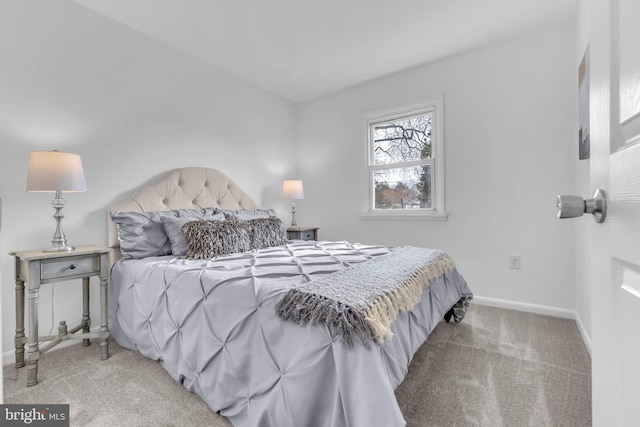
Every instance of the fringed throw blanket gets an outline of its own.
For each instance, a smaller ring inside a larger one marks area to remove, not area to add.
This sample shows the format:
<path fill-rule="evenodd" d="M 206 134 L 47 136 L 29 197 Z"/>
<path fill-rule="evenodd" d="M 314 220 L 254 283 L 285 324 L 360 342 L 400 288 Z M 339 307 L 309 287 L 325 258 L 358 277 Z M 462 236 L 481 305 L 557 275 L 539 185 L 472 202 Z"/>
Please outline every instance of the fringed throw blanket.
<path fill-rule="evenodd" d="M 404 247 L 390 253 L 312 281 L 290 290 L 275 306 L 276 313 L 283 319 L 293 321 L 299 324 L 315 323 L 323 323 L 329 326 L 342 340 L 348 347 L 352 347 L 357 336 L 368 349 L 372 340 L 379 344 L 392 336 L 391 325 L 399 311 L 409 311 L 420 301 L 423 291 L 432 281 L 455 268 L 454 262 L 446 253 L 437 250 L 411 247 Z"/>

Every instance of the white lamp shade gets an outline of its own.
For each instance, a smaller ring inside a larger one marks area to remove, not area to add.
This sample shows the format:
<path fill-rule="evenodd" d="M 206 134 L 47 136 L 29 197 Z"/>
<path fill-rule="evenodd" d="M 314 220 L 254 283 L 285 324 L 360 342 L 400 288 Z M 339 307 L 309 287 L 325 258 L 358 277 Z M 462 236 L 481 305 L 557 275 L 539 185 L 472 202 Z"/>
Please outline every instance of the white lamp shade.
<path fill-rule="evenodd" d="M 30 153 L 26 191 L 31 192 L 73 191 L 82 192 L 87 190 L 80 156 L 75 154 L 55 151 L 34 151 Z"/>
<path fill-rule="evenodd" d="M 304 199 L 303 182 L 300 180 L 285 180 L 283 184 L 283 197 L 288 199 L 297 200 Z"/>

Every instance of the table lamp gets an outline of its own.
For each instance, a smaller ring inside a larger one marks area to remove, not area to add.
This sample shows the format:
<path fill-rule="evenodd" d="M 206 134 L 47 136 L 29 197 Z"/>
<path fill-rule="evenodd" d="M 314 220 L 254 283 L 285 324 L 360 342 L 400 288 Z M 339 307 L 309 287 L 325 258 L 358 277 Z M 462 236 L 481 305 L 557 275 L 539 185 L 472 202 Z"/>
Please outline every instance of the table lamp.
<path fill-rule="evenodd" d="M 76 248 L 68 245 L 61 225 L 61 221 L 64 216 L 61 211 L 65 204 L 61 192 L 83 192 L 87 190 L 80 156 L 76 154 L 54 151 L 34 151 L 30 152 L 26 192 L 55 192 L 55 196 L 51 203 L 55 210 L 56 229 L 50 246 L 42 250 L 47 252 L 72 251 Z"/>
<path fill-rule="evenodd" d="M 283 197 L 293 200 L 291 206 L 292 212 L 292 217 L 291 228 L 298 228 L 295 216 L 296 211 L 296 207 L 295 200 L 304 199 L 303 182 L 300 180 L 285 180 L 283 184 Z"/>

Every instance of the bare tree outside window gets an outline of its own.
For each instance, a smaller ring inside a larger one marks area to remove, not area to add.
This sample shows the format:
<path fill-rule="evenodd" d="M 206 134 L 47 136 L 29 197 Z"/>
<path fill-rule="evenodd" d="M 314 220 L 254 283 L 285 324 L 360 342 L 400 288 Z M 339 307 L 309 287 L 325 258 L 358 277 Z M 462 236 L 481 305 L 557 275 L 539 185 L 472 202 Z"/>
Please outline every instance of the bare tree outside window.
<path fill-rule="evenodd" d="M 372 152 L 370 168 L 374 187 L 374 209 L 432 209 L 432 180 L 433 176 L 432 135 L 432 123 L 433 115 L 431 111 L 410 115 L 390 120 L 379 121 L 370 124 L 370 145 Z"/>

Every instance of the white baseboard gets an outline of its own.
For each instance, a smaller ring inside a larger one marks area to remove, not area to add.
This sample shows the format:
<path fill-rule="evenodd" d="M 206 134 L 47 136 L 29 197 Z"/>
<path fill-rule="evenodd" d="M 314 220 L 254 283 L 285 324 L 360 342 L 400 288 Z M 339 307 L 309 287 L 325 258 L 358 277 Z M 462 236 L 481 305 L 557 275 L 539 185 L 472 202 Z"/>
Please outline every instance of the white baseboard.
<path fill-rule="evenodd" d="M 538 314 L 563 318 L 573 319 L 576 323 L 584 344 L 590 356 L 591 354 L 591 340 L 578 313 L 574 310 L 548 306 L 511 301 L 478 296 L 474 296 L 473 302 L 482 305 L 514 310 Z"/>
<path fill-rule="evenodd" d="M 579 315 L 576 312 L 576 315 L 574 319 L 575 320 L 581 335 L 582 339 L 587 350 L 590 356 L 591 356 L 591 341 L 590 337 L 587 333 L 586 329 Z"/>
<path fill-rule="evenodd" d="M 574 319 L 576 315 L 575 311 L 567 309 L 541 305 L 525 303 L 478 296 L 474 295 L 473 300 L 477 304 L 520 311 L 557 317 Z"/>
<path fill-rule="evenodd" d="M 3 367 L 14 363 L 15 361 L 15 349 L 13 349 L 13 350 L 5 352 L 3 352 L 2 359 L 2 361 Z"/>

